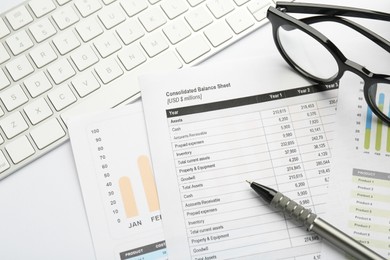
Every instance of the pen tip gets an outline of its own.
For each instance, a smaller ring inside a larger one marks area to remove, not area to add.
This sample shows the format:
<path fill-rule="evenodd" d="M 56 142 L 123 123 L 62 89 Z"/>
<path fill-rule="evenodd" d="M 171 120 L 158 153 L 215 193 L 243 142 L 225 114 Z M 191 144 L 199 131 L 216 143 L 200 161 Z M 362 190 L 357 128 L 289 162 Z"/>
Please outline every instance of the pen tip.
<path fill-rule="evenodd" d="M 252 184 L 252 182 L 247 180 L 246 181 L 247 183 Z"/>

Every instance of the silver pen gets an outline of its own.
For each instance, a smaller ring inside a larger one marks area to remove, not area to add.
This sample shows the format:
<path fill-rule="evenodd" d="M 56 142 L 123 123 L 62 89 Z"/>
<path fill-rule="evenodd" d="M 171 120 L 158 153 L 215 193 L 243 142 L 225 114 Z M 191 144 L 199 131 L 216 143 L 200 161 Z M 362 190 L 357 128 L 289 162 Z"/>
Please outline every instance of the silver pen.
<path fill-rule="evenodd" d="M 379 259 L 384 260 L 386 259 L 367 247 L 322 219 L 308 209 L 307 209 L 285 196 L 281 193 L 263 185 L 253 182 L 247 181 L 255 192 L 268 203 L 276 208 L 281 210 L 291 216 L 297 221 L 305 226 L 308 231 L 312 231 L 319 235 L 354 258 L 361 260 L 365 260 L 370 259 L 375 260 Z"/>

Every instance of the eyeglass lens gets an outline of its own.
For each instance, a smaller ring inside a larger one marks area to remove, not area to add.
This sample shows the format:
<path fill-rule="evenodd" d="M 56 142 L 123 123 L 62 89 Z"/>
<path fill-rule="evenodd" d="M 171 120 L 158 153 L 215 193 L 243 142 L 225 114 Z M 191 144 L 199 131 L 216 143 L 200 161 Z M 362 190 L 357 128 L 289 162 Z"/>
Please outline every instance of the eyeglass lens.
<path fill-rule="evenodd" d="M 321 80 L 326 81 L 337 75 L 339 69 L 336 61 L 331 53 L 321 44 L 315 39 L 301 30 L 290 25 L 283 25 L 278 28 L 277 34 L 280 45 L 289 59 L 301 70 L 306 73 Z"/>

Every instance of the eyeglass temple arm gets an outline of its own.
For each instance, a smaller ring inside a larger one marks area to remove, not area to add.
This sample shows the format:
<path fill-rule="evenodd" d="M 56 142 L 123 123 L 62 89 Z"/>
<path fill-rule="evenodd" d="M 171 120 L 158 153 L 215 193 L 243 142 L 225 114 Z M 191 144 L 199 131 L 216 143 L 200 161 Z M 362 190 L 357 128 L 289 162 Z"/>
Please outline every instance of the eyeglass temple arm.
<path fill-rule="evenodd" d="M 376 43 L 376 44 L 389 52 L 390 52 L 390 42 L 374 32 L 352 21 L 345 19 L 341 17 L 327 16 L 316 16 L 312 17 L 308 17 L 299 20 L 307 24 L 311 24 L 321 22 L 327 21 L 331 21 L 341 23 L 355 30 Z"/>
<path fill-rule="evenodd" d="M 353 17 L 373 19 L 379 20 L 390 21 L 390 14 L 382 12 L 367 10 L 358 8 L 350 7 L 346 7 L 330 5 L 318 4 L 305 3 L 285 2 L 276 2 L 276 8 L 283 8 L 285 12 L 293 13 L 312 14 L 320 14 L 334 16 L 340 15 L 349 17 Z"/>

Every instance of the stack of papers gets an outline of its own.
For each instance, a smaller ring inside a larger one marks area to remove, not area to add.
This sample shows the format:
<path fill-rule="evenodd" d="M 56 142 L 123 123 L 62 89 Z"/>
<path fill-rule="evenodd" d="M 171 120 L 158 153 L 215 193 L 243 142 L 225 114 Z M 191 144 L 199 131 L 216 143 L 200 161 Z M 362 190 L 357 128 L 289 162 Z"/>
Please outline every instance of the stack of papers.
<path fill-rule="evenodd" d="M 359 99 L 361 92 L 349 93 L 350 100 L 337 101 L 338 85 L 314 86 L 300 77 L 279 61 L 262 57 L 261 60 L 247 60 L 232 64 L 200 66 L 179 71 L 141 76 L 142 102 L 100 113 L 73 119 L 69 125 L 71 140 L 91 231 L 98 259 L 232 259 L 320 259 L 322 240 L 315 234 L 307 232 L 280 212 L 275 211 L 261 201 L 245 181 L 252 180 L 277 189 L 306 207 L 321 215 L 327 214 L 329 221 L 386 257 L 390 256 L 390 237 L 380 229 L 390 222 L 389 170 L 385 166 L 389 159 L 390 130 L 383 124 L 382 151 L 364 148 L 365 107 L 350 104 Z M 331 259 L 344 258 L 340 252 L 326 246 L 323 254 L 332 255 Z M 338 186 L 332 183 L 343 181 L 342 197 L 328 196 L 329 185 L 332 193 L 341 194 Z M 359 118 L 350 117 L 351 109 L 361 109 Z M 362 164 L 357 154 L 372 161 L 374 165 Z M 349 151 L 348 162 L 344 164 L 345 151 Z M 329 204 L 336 213 L 337 217 L 329 213 Z M 371 123 L 372 129 L 376 129 L 377 122 L 373 119 Z M 345 107 L 349 114 L 340 112 Z M 389 107 L 389 97 L 385 106 Z"/>

